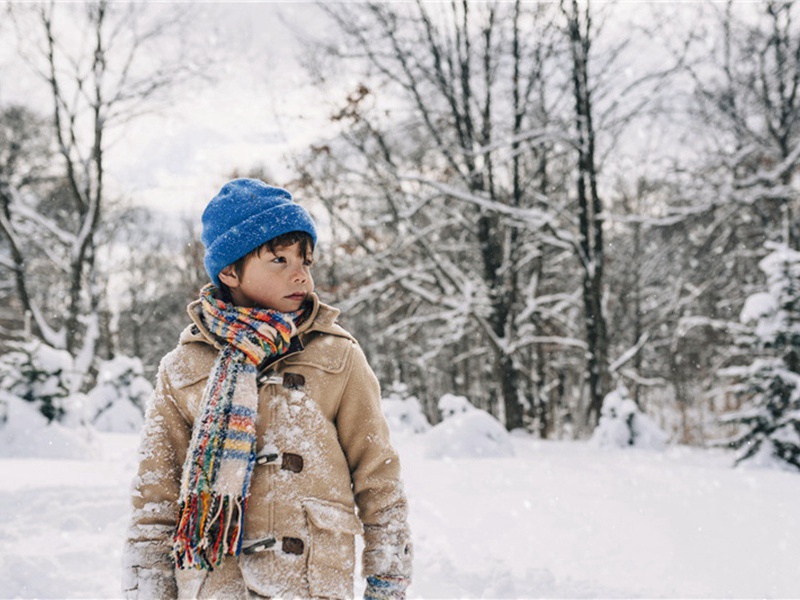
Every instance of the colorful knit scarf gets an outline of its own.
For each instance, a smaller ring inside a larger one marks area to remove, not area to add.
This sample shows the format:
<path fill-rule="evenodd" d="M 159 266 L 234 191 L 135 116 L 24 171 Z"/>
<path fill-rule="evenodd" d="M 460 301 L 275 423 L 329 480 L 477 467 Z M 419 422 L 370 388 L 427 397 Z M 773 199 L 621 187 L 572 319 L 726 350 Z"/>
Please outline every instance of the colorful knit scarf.
<path fill-rule="evenodd" d="M 200 417 L 195 422 L 192 437 L 183 469 L 178 526 L 173 539 L 173 554 L 178 568 L 212 569 L 220 564 L 224 555 L 237 556 L 241 550 L 243 525 L 250 480 L 256 456 L 256 421 L 258 398 L 256 378 L 258 365 L 266 358 L 283 355 L 288 350 L 291 338 L 296 332 L 295 324 L 302 316 L 303 309 L 294 313 L 283 313 L 270 309 L 237 307 L 216 297 L 216 287 L 208 284 L 201 292 L 201 320 L 208 330 L 225 344 L 216 359 L 203 394 Z"/>

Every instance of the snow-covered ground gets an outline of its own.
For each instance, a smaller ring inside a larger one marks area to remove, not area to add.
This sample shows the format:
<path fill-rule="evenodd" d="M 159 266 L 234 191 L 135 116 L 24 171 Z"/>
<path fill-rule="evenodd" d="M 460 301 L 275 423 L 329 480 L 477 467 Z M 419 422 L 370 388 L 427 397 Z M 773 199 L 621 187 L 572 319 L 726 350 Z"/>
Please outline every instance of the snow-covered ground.
<path fill-rule="evenodd" d="M 678 447 L 659 452 L 643 450 L 608 450 L 577 442 L 544 442 L 525 436 L 512 436 L 514 455 L 500 458 L 430 458 L 425 434 L 399 436 L 396 442 L 402 457 L 415 543 L 415 578 L 409 596 L 427 598 L 606 598 L 640 597 L 696 598 L 800 598 L 800 475 L 773 470 L 732 469 L 727 454 Z M 0 598 L 118 598 L 120 552 L 127 519 L 128 487 L 135 468 L 136 435 L 100 434 L 101 456 L 92 460 L 0 459 Z"/>

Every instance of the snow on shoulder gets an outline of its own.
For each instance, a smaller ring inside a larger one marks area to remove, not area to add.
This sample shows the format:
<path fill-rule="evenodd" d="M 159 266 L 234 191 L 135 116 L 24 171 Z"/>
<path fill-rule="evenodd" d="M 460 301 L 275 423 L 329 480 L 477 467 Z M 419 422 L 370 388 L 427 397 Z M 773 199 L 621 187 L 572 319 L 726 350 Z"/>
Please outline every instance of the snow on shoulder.
<path fill-rule="evenodd" d="M 632 447 L 656 450 L 662 450 L 666 445 L 668 438 L 667 434 L 651 419 L 641 411 L 634 401 L 630 398 L 627 390 L 623 385 L 605 396 L 602 407 L 600 421 L 591 438 L 592 443 L 600 447 L 608 447 L 627 448 Z"/>
<path fill-rule="evenodd" d="M 444 420 L 425 434 L 425 457 L 434 459 L 449 458 L 497 458 L 514 456 L 514 450 L 510 435 L 502 424 L 486 411 L 474 407 L 465 397 L 446 394 L 439 400 L 438 406 Z"/>

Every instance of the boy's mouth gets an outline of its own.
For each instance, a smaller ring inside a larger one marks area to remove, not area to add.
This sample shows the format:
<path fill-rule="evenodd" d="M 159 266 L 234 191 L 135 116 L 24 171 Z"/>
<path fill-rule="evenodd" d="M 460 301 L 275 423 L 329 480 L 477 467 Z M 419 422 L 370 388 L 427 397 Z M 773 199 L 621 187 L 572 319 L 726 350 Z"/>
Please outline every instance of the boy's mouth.
<path fill-rule="evenodd" d="M 297 293 L 286 296 L 286 298 L 297 301 L 301 301 L 305 299 L 306 295 L 305 293 Z"/>

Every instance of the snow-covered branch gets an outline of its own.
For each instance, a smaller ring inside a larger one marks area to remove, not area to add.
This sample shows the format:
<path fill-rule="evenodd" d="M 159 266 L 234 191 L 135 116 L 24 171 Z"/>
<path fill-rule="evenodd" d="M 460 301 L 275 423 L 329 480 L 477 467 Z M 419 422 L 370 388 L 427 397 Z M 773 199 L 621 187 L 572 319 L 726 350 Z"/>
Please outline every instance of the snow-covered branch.
<path fill-rule="evenodd" d="M 618 370 L 626 363 L 630 360 L 642 349 L 649 338 L 649 333 L 644 332 L 634 346 L 625 351 L 623 354 L 609 365 L 609 371 L 612 373 Z"/>
<path fill-rule="evenodd" d="M 71 246 L 76 243 L 76 237 L 73 233 L 66 231 L 51 219 L 40 212 L 32 208 L 18 199 L 8 207 L 14 214 L 20 218 L 29 220 L 39 226 L 45 231 L 51 234 L 62 244 L 66 246 Z"/>
<path fill-rule="evenodd" d="M 686 316 L 679 320 L 675 335 L 679 338 L 684 336 L 693 329 L 700 327 L 709 327 L 713 329 L 734 333 L 748 333 L 750 328 L 738 322 L 717 319 L 701 316 Z"/>
<path fill-rule="evenodd" d="M 541 228 L 552 220 L 551 216 L 538 209 L 520 208 L 512 206 L 456 188 L 450 185 L 424 177 L 413 175 L 400 176 L 400 180 L 422 183 L 435 189 L 448 197 L 476 205 L 487 210 L 511 217 L 533 228 Z"/>

